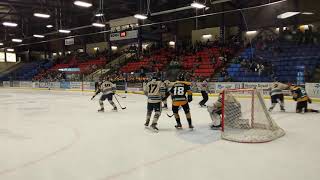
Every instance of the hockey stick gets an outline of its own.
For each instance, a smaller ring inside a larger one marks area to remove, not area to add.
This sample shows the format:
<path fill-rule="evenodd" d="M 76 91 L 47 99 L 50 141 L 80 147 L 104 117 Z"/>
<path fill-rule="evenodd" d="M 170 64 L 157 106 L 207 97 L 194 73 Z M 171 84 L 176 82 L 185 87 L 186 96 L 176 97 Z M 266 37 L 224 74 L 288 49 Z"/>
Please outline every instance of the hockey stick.
<path fill-rule="evenodd" d="M 126 96 L 122 96 L 118 94 L 116 94 L 118 97 L 123 98 L 128 98 Z"/>
<path fill-rule="evenodd" d="M 115 98 L 122 110 L 126 109 L 126 107 L 122 107 L 116 96 L 115 97 Z"/>
<path fill-rule="evenodd" d="M 167 112 L 167 116 L 170 118 L 172 118 L 174 115 L 175 114 L 169 115 Z"/>

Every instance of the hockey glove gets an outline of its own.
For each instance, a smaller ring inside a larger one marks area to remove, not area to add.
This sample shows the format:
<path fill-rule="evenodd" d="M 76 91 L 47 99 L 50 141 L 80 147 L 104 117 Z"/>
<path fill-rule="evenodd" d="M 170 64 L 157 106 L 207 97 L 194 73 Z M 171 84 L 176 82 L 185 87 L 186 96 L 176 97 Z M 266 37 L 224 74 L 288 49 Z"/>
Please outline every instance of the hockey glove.
<path fill-rule="evenodd" d="M 192 95 L 188 95 L 188 102 L 192 102 L 193 98 L 192 99 Z"/>
<path fill-rule="evenodd" d="M 308 98 L 308 101 L 311 105 L 312 103 L 312 99 L 310 98 Z"/>

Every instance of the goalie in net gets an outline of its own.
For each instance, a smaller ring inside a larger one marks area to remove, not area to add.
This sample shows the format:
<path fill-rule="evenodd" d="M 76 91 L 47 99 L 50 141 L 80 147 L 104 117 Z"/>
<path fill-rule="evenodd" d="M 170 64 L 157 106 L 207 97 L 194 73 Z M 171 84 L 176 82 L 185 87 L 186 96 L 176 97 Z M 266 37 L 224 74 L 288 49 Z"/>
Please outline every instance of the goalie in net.
<path fill-rule="evenodd" d="M 214 126 L 221 126 L 222 134 L 222 139 L 238 142 L 251 143 L 268 142 L 278 138 L 284 135 L 285 133 L 275 122 L 271 117 L 267 109 L 260 91 L 253 89 L 236 89 L 232 90 L 225 90 L 221 93 L 219 98 L 221 102 L 221 108 L 217 108 L 216 109 L 216 115 L 210 117 L 217 118 L 221 117 L 221 121 L 220 125 L 214 122 Z M 215 106 L 220 103 L 215 103 Z M 221 112 L 217 111 L 220 109 Z"/>

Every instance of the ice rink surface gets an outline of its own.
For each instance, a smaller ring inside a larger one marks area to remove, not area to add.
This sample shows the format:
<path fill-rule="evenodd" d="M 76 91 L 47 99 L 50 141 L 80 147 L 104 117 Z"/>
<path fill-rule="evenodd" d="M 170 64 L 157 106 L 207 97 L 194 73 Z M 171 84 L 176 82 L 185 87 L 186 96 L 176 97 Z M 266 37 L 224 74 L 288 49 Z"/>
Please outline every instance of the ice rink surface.
<path fill-rule="evenodd" d="M 191 109 L 195 130 L 190 132 L 187 128 L 181 131 L 175 131 L 175 119 L 167 117 L 166 113 L 172 111 L 164 111 L 159 121 L 160 133 L 153 133 L 145 129 L 143 125 L 145 120 L 146 110 L 146 98 L 141 95 L 127 95 L 127 99 L 119 99 L 127 109 L 116 112 L 111 112 L 111 106 L 106 102 L 107 113 L 96 113 L 99 107 L 97 97 L 94 101 L 90 100 L 92 93 L 62 92 L 26 90 L 16 90 L 0 89 L 0 180 L 109 180 L 113 179 L 126 180 L 248 180 L 320 180 L 320 114 L 294 114 L 295 105 L 293 101 L 286 101 L 286 113 L 279 112 L 278 106 L 271 115 L 286 132 L 285 136 L 270 143 L 256 144 L 243 144 L 230 142 L 220 139 L 220 132 L 209 130 L 210 119 L 207 111 L 196 104 L 200 101 L 200 97 L 195 97 L 191 105 Z M 181 112 L 182 122 L 186 126 L 185 116 Z M 320 109 L 320 104 L 311 104 L 313 108 Z M 216 98 L 210 98 L 210 104 Z M 265 100 L 268 107 L 270 100 Z"/>

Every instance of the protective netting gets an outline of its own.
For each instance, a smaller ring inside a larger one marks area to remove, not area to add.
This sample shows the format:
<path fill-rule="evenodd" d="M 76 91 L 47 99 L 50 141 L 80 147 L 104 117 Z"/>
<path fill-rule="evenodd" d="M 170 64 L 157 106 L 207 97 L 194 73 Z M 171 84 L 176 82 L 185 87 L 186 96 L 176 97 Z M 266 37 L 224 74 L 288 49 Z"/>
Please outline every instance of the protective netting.
<path fill-rule="evenodd" d="M 224 107 L 223 114 L 223 121 L 222 119 L 223 127 L 222 138 L 228 140 L 237 142 L 250 143 L 255 143 L 268 142 L 276 139 L 285 135 L 285 131 L 279 127 L 271 117 L 265 105 L 263 98 L 261 94 L 258 90 L 242 90 L 225 90 L 223 100 Z"/>

